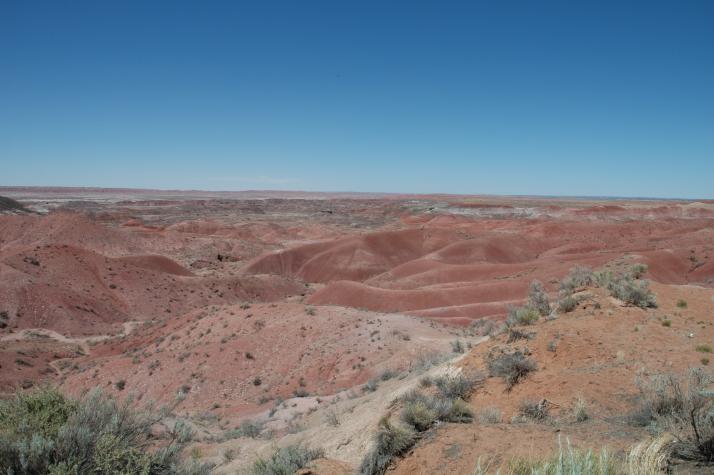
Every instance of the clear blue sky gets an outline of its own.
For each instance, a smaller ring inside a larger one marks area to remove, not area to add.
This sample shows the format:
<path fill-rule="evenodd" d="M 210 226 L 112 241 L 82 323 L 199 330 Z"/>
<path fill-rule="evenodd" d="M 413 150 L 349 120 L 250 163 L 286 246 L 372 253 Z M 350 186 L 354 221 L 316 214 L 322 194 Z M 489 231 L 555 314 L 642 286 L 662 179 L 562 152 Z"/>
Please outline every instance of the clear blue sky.
<path fill-rule="evenodd" d="M 0 5 L 0 185 L 55 185 L 210 189 L 283 189 L 511 194 L 598 195 L 714 198 L 714 3 L 710 1 L 515 2 L 261 1 L 95 1 L 47 2 L 8 0 Z"/>

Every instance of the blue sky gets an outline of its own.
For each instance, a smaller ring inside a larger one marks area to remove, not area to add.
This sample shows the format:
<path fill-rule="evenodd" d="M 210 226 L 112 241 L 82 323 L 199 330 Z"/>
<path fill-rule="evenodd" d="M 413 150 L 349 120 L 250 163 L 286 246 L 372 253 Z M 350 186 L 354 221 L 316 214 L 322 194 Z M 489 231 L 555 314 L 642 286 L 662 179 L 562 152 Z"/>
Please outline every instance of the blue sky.
<path fill-rule="evenodd" d="M 714 198 L 714 1 L 590 2 L 374 2 L 106 1 L 41 2 L 16 0 L 0 5 L 0 185 L 53 185 L 225 190 L 265 189 L 676 197 Z"/>

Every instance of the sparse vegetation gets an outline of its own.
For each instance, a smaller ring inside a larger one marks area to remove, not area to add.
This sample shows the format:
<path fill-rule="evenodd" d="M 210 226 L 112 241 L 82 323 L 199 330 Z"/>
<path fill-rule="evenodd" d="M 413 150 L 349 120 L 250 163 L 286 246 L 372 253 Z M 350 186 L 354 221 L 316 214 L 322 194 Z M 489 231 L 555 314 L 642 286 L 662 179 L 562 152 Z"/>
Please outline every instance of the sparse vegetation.
<path fill-rule="evenodd" d="M 450 376 L 440 376 L 434 379 L 434 384 L 442 395 L 447 398 L 452 399 L 459 398 L 464 399 L 468 397 L 473 390 L 476 384 L 482 379 L 480 375 L 466 376 L 460 373 L 459 374 Z"/>
<path fill-rule="evenodd" d="M 465 349 L 464 345 L 461 341 L 457 339 L 457 340 L 451 342 L 452 352 L 455 353 L 459 354 L 464 353 Z"/>
<path fill-rule="evenodd" d="M 153 438 L 152 427 L 161 418 L 148 411 L 131 409 L 131 400 L 120 403 L 96 390 L 77 401 L 68 400 L 54 389 L 44 388 L 31 393 L 15 395 L 12 399 L 0 401 L 0 470 L 4 473 L 24 474 L 131 473 L 154 474 L 204 473 L 209 467 L 199 464 L 182 464 L 178 456 L 185 444 L 190 441 L 191 433 L 187 426 L 180 422 L 175 423 L 173 428 L 164 435 L 169 442 L 153 452 L 148 449 Z"/>
<path fill-rule="evenodd" d="M 539 401 L 526 400 L 521 402 L 519 409 L 520 416 L 536 421 L 544 421 L 548 419 L 549 415 L 549 408 L 547 400 L 543 399 Z"/>
<path fill-rule="evenodd" d="M 504 470 L 499 471 L 505 475 L 619 475 L 624 473 L 624 467 L 611 453 L 604 449 L 598 455 L 591 450 L 583 451 L 572 448 L 568 440 L 565 450 L 561 443 L 558 453 L 546 459 L 527 459 L 519 458 L 510 460 Z M 476 470 L 475 474 L 479 475 L 487 473 Z"/>
<path fill-rule="evenodd" d="M 359 475 L 381 475 L 385 472 L 391 461 L 395 457 L 401 455 L 411 448 L 416 441 L 416 434 L 412 429 L 392 424 L 387 418 L 383 418 L 380 422 L 376 436 L 375 434 L 374 446 L 362 461 L 359 470 Z"/>
<path fill-rule="evenodd" d="M 673 452 L 679 457 L 684 459 L 714 462 L 714 394 L 708 387 L 713 381 L 712 376 L 702 369 L 692 369 L 685 378 L 672 375 L 659 375 L 646 382 L 639 382 L 640 392 L 640 403 L 630 420 L 639 425 L 653 424 L 658 431 L 674 434 Z"/>
<path fill-rule="evenodd" d="M 308 464 L 314 460 L 324 456 L 324 452 L 320 449 L 313 449 L 300 445 L 294 445 L 277 449 L 269 458 L 265 459 L 261 458 L 256 461 L 248 472 L 251 475 L 292 475 L 299 470 L 308 466 Z"/>
<path fill-rule="evenodd" d="M 576 309 L 580 301 L 575 297 L 571 295 L 567 295 L 558 301 L 558 311 L 565 313 L 569 313 Z"/>
<path fill-rule="evenodd" d="M 587 409 L 587 403 L 582 397 L 578 397 L 574 406 L 573 411 L 576 422 L 584 422 L 590 419 L 590 416 Z"/>
<path fill-rule="evenodd" d="M 536 370 L 537 366 L 535 362 L 524 355 L 518 350 L 513 353 L 504 353 L 494 357 L 489 358 L 487 363 L 490 375 L 500 377 L 506 382 L 508 390 L 514 386 L 531 372 Z"/>
<path fill-rule="evenodd" d="M 528 306 L 523 307 L 510 307 L 506 323 L 509 327 L 517 325 L 530 325 L 536 322 L 541 316 L 538 310 Z"/>
<path fill-rule="evenodd" d="M 700 344 L 696 346 L 695 349 L 697 352 L 706 353 L 712 353 L 712 348 L 710 345 L 704 344 Z"/>
<path fill-rule="evenodd" d="M 678 308 L 683 309 L 687 308 L 688 306 L 688 305 L 687 301 L 683 299 L 679 299 L 676 304 Z"/>
<path fill-rule="evenodd" d="M 608 285 L 608 289 L 612 295 L 627 304 L 642 308 L 657 307 L 657 303 L 656 298 L 649 288 L 649 282 L 642 280 L 634 280 L 629 277 L 624 277 L 610 281 Z"/>
<path fill-rule="evenodd" d="M 578 265 L 570 269 L 570 273 L 560 282 L 559 287 L 560 292 L 564 295 L 571 295 L 575 290 L 592 285 L 595 280 L 592 269 L 586 266 Z"/>
<path fill-rule="evenodd" d="M 502 414 L 500 409 L 495 407 L 487 407 L 480 410 L 477 417 L 479 423 L 484 424 L 496 424 L 502 422 Z"/>
<path fill-rule="evenodd" d="M 373 379 L 368 380 L 362 388 L 363 392 L 375 392 L 379 385 L 377 378 L 371 378 Z"/>
<path fill-rule="evenodd" d="M 537 280 L 533 280 L 529 286 L 528 303 L 528 307 L 532 308 L 538 311 L 541 316 L 546 316 L 550 313 L 551 309 L 548 296 L 544 289 L 543 284 Z"/>

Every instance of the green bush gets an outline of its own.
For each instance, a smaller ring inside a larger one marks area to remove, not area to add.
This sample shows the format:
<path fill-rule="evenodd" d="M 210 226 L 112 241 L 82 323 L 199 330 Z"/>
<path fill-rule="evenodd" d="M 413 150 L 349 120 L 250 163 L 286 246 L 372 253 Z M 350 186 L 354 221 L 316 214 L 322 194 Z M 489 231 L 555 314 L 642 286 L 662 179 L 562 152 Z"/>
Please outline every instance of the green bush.
<path fill-rule="evenodd" d="M 121 474 L 167 474 L 204 473 L 208 466 L 181 466 L 179 455 L 182 448 L 190 440 L 191 432 L 180 422 L 167 434 L 169 441 L 158 449 L 150 452 L 149 447 L 155 437 L 150 428 L 160 419 L 150 412 L 131 409 L 129 400 L 121 404 L 97 390 L 76 401 L 68 400 L 54 389 L 44 388 L 28 394 L 19 394 L 8 400 L 0 401 L 0 473 L 26 475 L 34 474 L 77 475 L 86 473 Z"/>
<path fill-rule="evenodd" d="M 511 307 L 506 321 L 507 326 L 524 325 L 530 325 L 536 322 L 541 316 L 540 312 L 536 309 L 529 306 L 523 307 Z"/>
<path fill-rule="evenodd" d="M 249 472 L 250 475 L 292 475 L 299 470 L 306 467 L 309 463 L 316 459 L 323 457 L 325 452 L 320 449 L 311 449 L 301 445 L 295 445 L 277 449 L 268 459 L 259 459 L 254 463 Z"/>

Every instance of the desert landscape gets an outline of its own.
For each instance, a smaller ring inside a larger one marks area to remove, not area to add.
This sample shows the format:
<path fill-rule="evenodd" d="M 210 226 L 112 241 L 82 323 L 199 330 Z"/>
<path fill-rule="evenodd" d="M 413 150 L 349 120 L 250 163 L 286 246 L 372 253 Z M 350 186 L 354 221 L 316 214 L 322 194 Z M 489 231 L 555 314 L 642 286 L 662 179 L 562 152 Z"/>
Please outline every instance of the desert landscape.
<path fill-rule="evenodd" d="M 714 341 L 714 201 L 353 193 L 168 191 L 117 189 L 0 187 L 0 390 L 6 396 L 55 386 L 65 397 L 82 398 L 95 389 L 132 407 L 160 407 L 162 416 L 152 423 L 153 444 L 160 447 L 180 422 L 192 435 L 180 455 L 207 473 L 285 473 L 260 471 L 299 450 L 301 474 L 342 474 L 537 473 L 527 465 L 569 453 L 594 460 L 598 468 L 585 473 L 714 473 L 714 422 L 706 391 L 712 391 L 710 359 Z"/>

